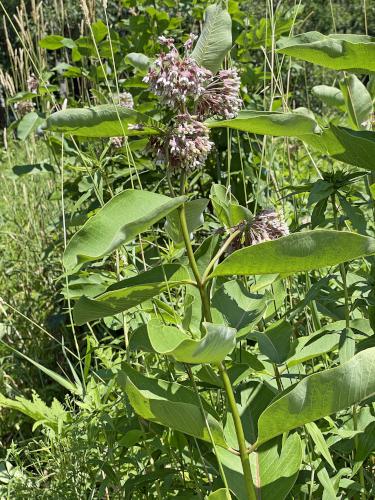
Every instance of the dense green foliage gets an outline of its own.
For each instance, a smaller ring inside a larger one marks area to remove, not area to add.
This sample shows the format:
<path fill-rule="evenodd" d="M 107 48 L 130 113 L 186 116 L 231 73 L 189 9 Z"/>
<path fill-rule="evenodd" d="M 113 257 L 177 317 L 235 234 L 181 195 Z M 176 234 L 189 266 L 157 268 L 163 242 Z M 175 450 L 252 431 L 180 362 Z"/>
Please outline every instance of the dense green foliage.
<path fill-rule="evenodd" d="M 0 499 L 137 499 L 158 498 L 263 499 L 370 499 L 374 497 L 375 435 L 375 177 L 374 86 L 375 10 L 363 2 L 288 2 L 147 0 L 46 2 L 0 2 L 4 21 L 0 33 L 0 90 L 5 102 L 1 104 L 0 195 Z M 178 169 L 169 158 L 161 164 L 154 148 L 170 138 L 181 112 L 165 104 L 144 79 L 161 49 L 158 36 L 173 37 L 181 53 L 191 31 L 197 35 L 191 58 L 213 73 L 233 66 L 240 73 L 243 110 L 232 115 L 199 114 L 198 95 L 178 104 L 189 121 L 191 109 L 213 143 L 202 168 Z M 130 94 L 135 107 L 121 105 L 121 98 Z"/>

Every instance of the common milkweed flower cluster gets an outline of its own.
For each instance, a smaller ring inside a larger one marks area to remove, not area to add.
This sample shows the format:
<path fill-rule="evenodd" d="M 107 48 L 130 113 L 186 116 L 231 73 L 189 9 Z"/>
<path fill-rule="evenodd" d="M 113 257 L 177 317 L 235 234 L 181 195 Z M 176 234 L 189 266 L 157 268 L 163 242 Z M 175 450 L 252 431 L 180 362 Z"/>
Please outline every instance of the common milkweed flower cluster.
<path fill-rule="evenodd" d="M 273 209 L 265 209 L 257 214 L 251 222 L 244 221 L 229 230 L 232 232 L 239 230 L 239 234 L 231 244 L 230 251 L 236 250 L 245 246 L 249 246 L 267 241 L 274 240 L 289 234 L 289 229 L 282 216 Z"/>
<path fill-rule="evenodd" d="M 148 83 L 151 91 L 159 97 L 162 104 L 174 113 L 167 131 L 158 137 L 151 139 L 150 144 L 158 162 L 167 164 L 173 169 L 192 170 L 203 166 L 213 145 L 209 138 L 209 128 L 202 122 L 206 119 L 215 116 L 234 119 L 243 104 L 239 95 L 240 79 L 235 69 L 222 70 L 215 74 L 198 64 L 192 56 L 191 51 L 197 35 L 191 34 L 184 44 L 184 55 L 177 50 L 174 38 L 159 37 L 159 43 L 167 48 L 167 52 L 161 52 L 153 65 L 144 78 L 144 82 Z"/>

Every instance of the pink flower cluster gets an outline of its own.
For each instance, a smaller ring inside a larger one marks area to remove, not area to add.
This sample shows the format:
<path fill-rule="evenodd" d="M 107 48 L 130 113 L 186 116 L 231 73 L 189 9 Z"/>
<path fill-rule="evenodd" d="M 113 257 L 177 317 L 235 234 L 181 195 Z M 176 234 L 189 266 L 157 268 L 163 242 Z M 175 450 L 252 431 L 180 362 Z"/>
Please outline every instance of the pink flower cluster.
<path fill-rule="evenodd" d="M 222 70 L 208 81 L 204 91 L 198 100 L 198 115 L 203 118 L 214 116 L 223 116 L 227 119 L 235 118 L 242 106 L 242 100 L 239 95 L 240 83 L 240 79 L 236 70 L 234 69 L 229 69 L 227 70 Z"/>
<path fill-rule="evenodd" d="M 273 209 L 267 209 L 262 211 L 250 222 L 244 221 L 229 230 L 233 233 L 235 231 L 240 230 L 239 234 L 233 241 L 229 249 L 229 253 L 230 253 L 245 246 L 249 246 L 267 241 L 274 240 L 289 234 L 289 228 L 281 216 Z"/>
<path fill-rule="evenodd" d="M 187 171 L 193 170 L 202 166 L 205 162 L 213 144 L 209 139 L 209 130 L 202 122 L 198 121 L 188 114 L 182 114 L 175 117 L 173 125 L 168 133 L 163 137 L 155 137 L 151 139 L 151 145 L 155 154 L 157 161 L 162 163 L 167 160 L 172 169 L 179 169 Z"/>
<path fill-rule="evenodd" d="M 160 97 L 161 102 L 175 112 L 176 116 L 167 132 L 160 137 L 151 139 L 150 143 L 158 161 L 168 164 L 175 169 L 191 170 L 203 166 L 213 144 L 209 141 L 209 130 L 203 122 L 206 118 L 217 116 L 229 119 L 235 117 L 242 105 L 242 101 L 239 95 L 240 79 L 235 69 L 223 70 L 214 75 L 210 70 L 200 66 L 191 56 L 191 52 L 196 36 L 191 34 L 189 38 L 184 45 L 184 53 L 182 57 L 177 49 L 173 38 L 159 37 L 159 42 L 169 50 L 160 54 L 144 79 L 154 93 Z"/>
<path fill-rule="evenodd" d="M 171 50 L 166 53 L 161 53 L 156 61 L 154 66 L 150 68 L 148 74 L 144 78 L 144 82 L 149 83 L 151 90 L 160 97 L 163 103 L 173 108 L 178 108 L 190 98 L 196 99 L 205 89 L 204 84 L 211 75 L 210 71 L 199 66 L 192 58 L 187 55 L 181 58 L 172 38 L 159 37 L 159 41 Z M 191 35 L 188 41 L 184 46 L 187 51 L 192 46 L 194 39 L 194 35 Z"/>

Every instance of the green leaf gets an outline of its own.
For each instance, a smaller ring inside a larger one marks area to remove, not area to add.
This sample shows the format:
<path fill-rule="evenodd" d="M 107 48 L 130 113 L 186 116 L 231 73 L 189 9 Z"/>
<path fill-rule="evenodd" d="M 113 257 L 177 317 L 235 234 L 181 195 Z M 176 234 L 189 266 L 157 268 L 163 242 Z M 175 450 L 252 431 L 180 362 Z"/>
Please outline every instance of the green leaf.
<path fill-rule="evenodd" d="M 23 141 L 34 131 L 41 125 L 45 122 L 44 118 L 40 116 L 37 112 L 33 111 L 26 114 L 20 121 L 17 127 L 17 138 Z"/>
<path fill-rule="evenodd" d="M 183 266 L 176 264 L 166 264 L 166 265 L 153 268 L 134 277 L 123 280 L 111 286 L 103 293 L 94 299 L 83 296 L 75 305 L 73 311 L 73 316 L 76 324 L 80 325 L 93 320 L 114 315 L 118 313 L 129 309 L 164 292 L 180 285 L 190 279 L 189 271 Z"/>
<path fill-rule="evenodd" d="M 189 233 L 192 233 L 204 223 L 203 212 L 207 206 L 209 200 L 205 199 L 197 199 L 185 203 L 185 209 L 187 225 Z M 184 240 L 182 235 L 178 211 L 172 211 L 166 218 L 165 229 L 169 237 L 173 240 L 176 245 L 182 245 Z"/>
<path fill-rule="evenodd" d="M 254 326 L 260 321 L 264 314 L 267 306 L 268 298 L 264 295 L 249 293 L 242 282 L 236 280 L 232 280 L 223 284 L 215 293 L 212 299 L 212 312 L 215 322 L 222 322 L 238 331 L 237 339 L 247 335 Z"/>
<path fill-rule="evenodd" d="M 63 262 L 66 270 L 72 270 L 82 263 L 98 259 L 109 254 L 121 245 L 133 240 L 137 235 L 147 229 L 174 210 L 185 201 L 185 197 L 170 198 L 161 194 L 145 191 L 128 189 L 115 196 L 107 203 L 92 217 L 82 227 L 70 240 L 64 253 Z"/>
<path fill-rule="evenodd" d="M 373 105 L 371 96 L 364 84 L 354 75 L 348 75 L 340 84 L 349 118 L 350 126 L 358 130 L 367 129 L 367 122 L 373 110 Z"/>
<path fill-rule="evenodd" d="M 157 353 L 173 357 L 177 361 L 194 364 L 209 363 L 219 363 L 235 348 L 236 330 L 222 325 L 216 325 L 209 323 L 203 323 L 206 332 L 204 336 L 198 340 L 193 339 L 183 331 L 175 327 L 163 325 L 162 321 L 156 320 L 151 320 L 147 327 L 149 340 L 152 347 Z"/>
<path fill-rule="evenodd" d="M 318 451 L 327 461 L 334 471 L 336 469 L 331 456 L 328 446 L 324 437 L 318 426 L 314 422 L 310 422 L 305 424 L 307 430 L 313 440 Z"/>
<path fill-rule="evenodd" d="M 160 133 L 160 129 L 161 125 L 150 117 L 135 110 L 111 104 L 112 105 L 101 105 L 90 108 L 75 108 L 58 111 L 47 118 L 47 124 L 46 128 L 51 131 L 70 134 L 71 135 L 89 137 L 106 137 L 134 135 L 150 135 Z"/>
<path fill-rule="evenodd" d="M 227 257 L 213 272 L 209 277 L 232 275 L 252 275 L 263 274 L 292 273 L 311 270 L 334 265 L 361 257 L 367 256 L 375 253 L 375 239 L 344 231 L 316 230 L 292 234 L 278 239 L 261 243 L 238 250 Z"/>
<path fill-rule="evenodd" d="M 312 88 L 313 94 L 317 96 L 323 103 L 330 107 L 333 107 L 343 111 L 345 110 L 345 102 L 343 94 L 341 90 L 335 87 L 324 85 L 317 85 Z"/>
<path fill-rule="evenodd" d="M 269 327 L 263 332 L 255 332 L 249 335 L 248 338 L 257 341 L 259 346 L 260 352 L 266 356 L 272 363 L 279 364 L 283 363 L 287 358 L 289 353 L 292 333 L 292 327 L 286 320 L 280 320 Z"/>
<path fill-rule="evenodd" d="M 308 423 L 345 409 L 375 394 L 375 347 L 361 352 L 340 366 L 310 375 L 297 384 L 292 390 L 286 391 L 263 412 L 258 421 L 258 444 L 265 443 L 274 437 Z"/>
<path fill-rule="evenodd" d="M 172 383 L 159 379 L 148 378 L 126 365 L 118 375 L 118 383 L 127 395 L 130 403 L 136 413 L 145 419 L 206 441 L 211 442 L 204 418 L 201 412 L 196 395 L 193 391 L 177 383 Z M 202 399 L 205 415 L 212 433 L 215 443 L 220 446 L 226 447 L 223 430 L 213 409 Z"/>
<path fill-rule="evenodd" d="M 56 50 L 61 48 L 64 46 L 62 42 L 64 38 L 63 36 L 57 35 L 47 35 L 46 37 L 42 38 L 39 42 L 39 46 L 46 49 L 51 50 Z"/>
<path fill-rule="evenodd" d="M 231 495 L 230 494 L 224 487 L 213 492 L 208 496 L 208 500 L 226 500 L 231 499 Z"/>
<path fill-rule="evenodd" d="M 358 131 L 343 127 L 337 127 L 331 124 L 329 128 L 324 129 L 322 135 L 305 135 L 300 137 L 304 142 L 310 145 L 319 151 L 341 161 L 369 170 L 375 170 L 375 133 L 371 131 Z"/>
<path fill-rule="evenodd" d="M 297 432 L 288 437 L 281 448 L 279 440 L 274 440 L 270 443 L 258 449 L 256 453 L 251 453 L 250 458 L 253 478 L 258 492 L 258 498 L 265 500 L 281 500 L 285 499 L 297 479 L 302 460 L 302 444 Z M 218 448 L 219 457 L 221 461 L 229 484 L 229 488 L 234 492 L 238 500 L 248 500 L 245 488 L 240 457 L 234 455 L 230 452 L 222 448 Z"/>
<path fill-rule="evenodd" d="M 297 365 L 305 361 L 312 359 L 337 348 L 340 339 L 340 335 L 331 331 L 330 324 L 327 328 L 328 331 L 323 330 L 317 332 L 313 335 L 298 338 L 296 345 L 294 347 L 295 350 L 292 356 L 287 359 L 287 366 L 290 367 Z"/>
<path fill-rule="evenodd" d="M 299 136 L 303 136 L 307 134 L 314 134 L 320 132 L 320 128 L 315 120 L 311 117 L 301 113 L 286 113 L 274 111 L 258 111 L 251 110 L 240 112 L 236 118 L 228 120 L 208 120 L 204 123 L 210 128 L 226 127 L 238 130 L 257 134 L 288 137 Z"/>
<path fill-rule="evenodd" d="M 131 65 L 137 69 L 144 71 L 148 69 L 150 62 L 149 58 L 145 55 L 141 53 L 137 53 L 133 52 L 128 54 L 125 57 L 125 62 Z"/>
<path fill-rule="evenodd" d="M 191 56 L 200 65 L 215 73 L 219 70 L 226 55 L 231 48 L 232 44 L 232 27 L 231 18 L 227 10 L 223 7 L 221 2 L 214 5 L 210 5 L 205 12 L 205 20 L 202 32 L 196 44 Z"/>
<path fill-rule="evenodd" d="M 278 43 L 278 52 L 322 66 L 336 70 L 346 70 L 352 72 L 365 73 L 375 71 L 375 40 L 370 37 L 362 35 L 344 34 L 332 34 L 327 36 L 318 32 L 312 31 L 289 38 L 282 38 Z"/>
<path fill-rule="evenodd" d="M 108 30 L 106 25 L 103 21 L 99 19 L 98 21 L 94 22 L 91 26 L 94 37 L 96 42 L 98 43 L 102 41 L 107 35 L 108 34 Z"/>

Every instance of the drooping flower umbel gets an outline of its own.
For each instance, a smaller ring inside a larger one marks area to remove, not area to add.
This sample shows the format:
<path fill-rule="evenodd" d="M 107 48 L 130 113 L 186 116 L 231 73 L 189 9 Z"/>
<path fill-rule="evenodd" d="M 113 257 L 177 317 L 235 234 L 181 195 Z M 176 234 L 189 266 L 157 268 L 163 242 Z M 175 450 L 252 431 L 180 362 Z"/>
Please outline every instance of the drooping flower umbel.
<path fill-rule="evenodd" d="M 180 114 L 175 117 L 173 124 L 166 135 L 152 138 L 151 145 L 156 155 L 156 159 L 159 163 L 163 163 L 167 160 L 171 168 L 175 170 L 180 169 L 186 171 L 190 171 L 200 167 L 204 164 L 211 149 L 213 144 L 209 139 L 209 130 L 204 124 L 188 114 Z"/>
<path fill-rule="evenodd" d="M 234 69 L 220 71 L 215 75 L 209 70 L 199 65 L 192 56 L 191 52 L 196 36 L 191 34 L 184 45 L 184 54 L 180 55 L 173 38 L 159 37 L 159 42 L 169 50 L 160 54 L 144 79 L 149 85 L 151 90 L 159 97 L 162 104 L 170 109 L 175 115 L 167 132 L 149 141 L 158 162 L 167 164 L 173 169 L 192 170 L 203 166 L 213 145 L 209 139 L 209 129 L 202 121 L 213 116 L 228 118 L 234 118 L 243 104 L 239 96 L 240 80 L 237 73 Z"/>
<path fill-rule="evenodd" d="M 289 234 L 289 229 L 282 216 L 273 209 L 266 209 L 258 213 L 251 222 L 244 221 L 229 230 L 232 232 L 239 230 L 239 234 L 231 244 L 229 251 L 231 252 L 240 248 L 280 238 Z"/>

